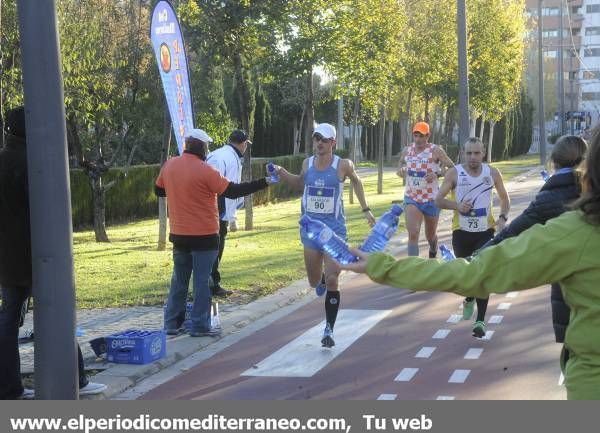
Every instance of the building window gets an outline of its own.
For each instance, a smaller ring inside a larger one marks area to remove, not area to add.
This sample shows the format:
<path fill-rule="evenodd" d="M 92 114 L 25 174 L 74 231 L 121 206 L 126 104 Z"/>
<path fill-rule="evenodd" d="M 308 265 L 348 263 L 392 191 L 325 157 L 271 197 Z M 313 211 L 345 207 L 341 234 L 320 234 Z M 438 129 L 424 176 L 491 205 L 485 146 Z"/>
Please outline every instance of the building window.
<path fill-rule="evenodd" d="M 577 71 L 572 71 L 568 72 L 568 77 L 565 77 L 569 80 L 576 80 L 577 78 Z"/>
<path fill-rule="evenodd" d="M 584 56 L 587 57 L 600 57 L 600 48 L 588 48 L 584 49 Z"/>
<path fill-rule="evenodd" d="M 581 6 L 575 6 L 571 7 L 571 14 L 579 14 L 581 11 Z"/>
<path fill-rule="evenodd" d="M 545 16 L 558 16 L 559 14 L 559 8 L 557 7 L 546 7 L 542 8 L 542 15 Z"/>
<path fill-rule="evenodd" d="M 583 71 L 583 79 L 585 80 L 600 79 L 600 71 L 593 71 L 585 70 L 587 71 Z"/>
<path fill-rule="evenodd" d="M 558 37 L 558 30 L 554 29 L 549 29 L 551 30 L 547 30 L 543 31 L 543 37 L 547 38 L 552 37 Z"/>
<path fill-rule="evenodd" d="M 552 50 L 554 51 L 545 51 L 544 53 L 544 57 L 549 58 L 556 58 L 558 53 L 556 50 Z"/>
<path fill-rule="evenodd" d="M 585 30 L 585 35 L 587 36 L 600 35 L 600 27 L 587 27 Z"/>
<path fill-rule="evenodd" d="M 600 13 L 600 4 L 592 4 L 586 6 L 586 12 L 589 13 Z"/>
<path fill-rule="evenodd" d="M 600 100 L 600 92 L 582 92 L 582 99 L 583 101 L 587 101 Z"/>
<path fill-rule="evenodd" d="M 572 28 L 572 36 L 579 36 L 581 33 L 581 28 L 577 27 L 579 28 Z"/>

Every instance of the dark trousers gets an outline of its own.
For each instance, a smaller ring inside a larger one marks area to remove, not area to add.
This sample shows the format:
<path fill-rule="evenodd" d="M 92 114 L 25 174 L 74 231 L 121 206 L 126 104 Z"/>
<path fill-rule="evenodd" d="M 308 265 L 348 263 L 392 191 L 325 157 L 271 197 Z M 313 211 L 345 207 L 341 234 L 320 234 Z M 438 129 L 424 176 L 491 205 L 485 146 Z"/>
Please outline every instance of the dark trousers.
<path fill-rule="evenodd" d="M 20 396 L 23 392 L 23 388 L 21 378 L 20 360 L 18 338 L 19 328 L 21 324 L 22 312 L 25 304 L 30 295 L 30 289 L 26 288 L 2 288 L 2 305 L 0 308 L 0 348 L 2 348 L 2 354 L 0 357 L 0 399 L 14 399 Z M 78 344 L 78 361 L 79 383 L 80 388 L 84 387 L 88 383 L 88 379 L 85 373 L 83 359 L 81 351 Z"/>
<path fill-rule="evenodd" d="M 494 237 L 494 229 L 489 229 L 482 232 L 468 232 L 461 230 L 454 230 L 452 236 L 452 243 L 455 255 L 460 258 L 465 258 L 470 256 L 487 242 Z M 484 298 L 476 298 L 477 306 L 477 321 L 484 321 L 486 311 L 488 305 L 489 297 Z M 467 297 L 466 301 L 472 301 L 473 297 Z"/>
<path fill-rule="evenodd" d="M 219 225 L 219 248 L 218 255 L 213 265 L 211 273 L 211 289 L 213 293 L 220 285 L 221 277 L 220 273 L 218 269 L 223 253 L 224 249 L 225 241 L 228 231 L 228 221 L 220 220 Z"/>

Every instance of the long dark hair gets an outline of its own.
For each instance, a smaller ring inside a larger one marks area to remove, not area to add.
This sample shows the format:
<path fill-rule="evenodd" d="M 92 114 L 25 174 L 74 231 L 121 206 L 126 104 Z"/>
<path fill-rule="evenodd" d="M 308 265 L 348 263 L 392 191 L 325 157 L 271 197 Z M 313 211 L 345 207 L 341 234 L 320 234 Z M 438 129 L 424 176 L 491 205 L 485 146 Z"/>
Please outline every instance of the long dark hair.
<path fill-rule="evenodd" d="M 596 225 L 600 225 L 600 125 L 594 129 L 589 145 L 585 163 L 585 170 L 583 178 L 583 191 L 579 200 L 574 203 L 573 207 L 582 211 L 586 220 L 591 224 Z"/>

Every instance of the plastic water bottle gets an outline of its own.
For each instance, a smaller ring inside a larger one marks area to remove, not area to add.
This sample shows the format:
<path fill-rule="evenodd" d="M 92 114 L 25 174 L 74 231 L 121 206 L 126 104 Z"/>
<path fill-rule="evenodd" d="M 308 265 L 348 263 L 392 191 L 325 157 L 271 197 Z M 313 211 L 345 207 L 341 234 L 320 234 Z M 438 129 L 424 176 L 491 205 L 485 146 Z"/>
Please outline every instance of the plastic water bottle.
<path fill-rule="evenodd" d="M 270 161 L 267 165 L 267 170 L 269 174 L 271 179 L 271 183 L 277 183 L 281 180 L 280 179 L 275 170 L 274 164 L 271 162 Z"/>
<path fill-rule="evenodd" d="M 541 176 L 545 182 L 551 177 L 545 169 L 542 169 L 540 173 Z"/>
<path fill-rule="evenodd" d="M 456 259 L 456 257 L 451 249 L 450 249 L 443 244 L 439 246 L 439 249 L 441 253 L 442 259 L 445 261 L 450 261 Z"/>
<path fill-rule="evenodd" d="M 378 252 L 383 250 L 388 242 L 397 230 L 399 222 L 399 218 L 403 211 L 403 209 L 399 204 L 394 204 L 390 210 L 382 215 L 372 229 L 368 237 L 360 248 L 363 252 Z"/>
<path fill-rule="evenodd" d="M 314 242 L 328 255 L 341 264 L 348 264 L 357 261 L 357 259 L 349 250 L 347 244 L 326 225 L 322 222 L 310 217 L 305 214 L 300 219 L 299 223 L 304 230 L 308 238 Z"/>

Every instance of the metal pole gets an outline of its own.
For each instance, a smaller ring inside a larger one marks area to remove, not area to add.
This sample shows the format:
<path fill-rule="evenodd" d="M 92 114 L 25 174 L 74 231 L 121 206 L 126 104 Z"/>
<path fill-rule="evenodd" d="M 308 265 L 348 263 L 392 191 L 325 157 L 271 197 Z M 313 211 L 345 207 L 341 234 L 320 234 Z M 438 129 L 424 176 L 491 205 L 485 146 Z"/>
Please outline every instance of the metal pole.
<path fill-rule="evenodd" d="M 35 300 L 34 327 L 35 331 L 35 390 L 37 399 L 78 399 L 77 355 L 75 335 L 75 304 L 72 241 L 72 227 L 63 86 L 55 4 L 55 0 L 35 1 L 19 0 L 18 5 L 20 30 L 27 132 L 32 253 L 33 273 L 33 293 Z"/>
<path fill-rule="evenodd" d="M 336 139 L 337 143 L 336 147 L 339 149 L 345 149 L 344 134 L 344 124 L 343 120 L 344 108 L 344 99 L 341 95 L 337 102 L 337 135 Z"/>
<path fill-rule="evenodd" d="M 558 83 L 559 105 L 559 130 L 561 135 L 565 135 L 565 106 L 564 83 L 564 51 L 563 47 L 564 33 L 563 11 L 564 7 L 562 0 L 560 0 L 559 11 L 559 33 L 558 56 Z"/>
<path fill-rule="evenodd" d="M 465 0 L 457 0 L 457 25 L 458 47 L 459 83 L 458 107 L 459 109 L 459 146 L 463 145 L 469 137 L 469 90 L 468 75 L 467 52 L 467 42 L 466 13 Z"/>
<path fill-rule="evenodd" d="M 540 162 L 543 166 L 546 162 L 546 141 L 545 122 L 544 99 L 544 75 L 543 52 L 543 20 L 542 16 L 543 0 L 538 0 L 538 53 L 539 75 L 538 81 L 539 87 L 538 86 L 539 98 L 538 110 L 539 130 Z"/>

